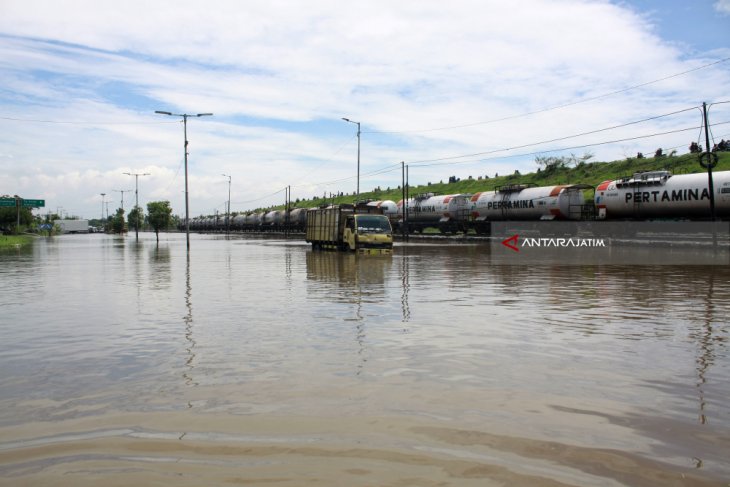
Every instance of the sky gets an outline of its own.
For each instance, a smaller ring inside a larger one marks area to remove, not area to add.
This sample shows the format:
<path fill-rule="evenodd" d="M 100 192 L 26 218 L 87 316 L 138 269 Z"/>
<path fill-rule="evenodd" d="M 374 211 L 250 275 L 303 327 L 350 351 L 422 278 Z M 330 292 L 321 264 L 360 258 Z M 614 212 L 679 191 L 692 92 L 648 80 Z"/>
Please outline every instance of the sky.
<path fill-rule="evenodd" d="M 175 215 L 185 215 L 184 132 L 187 128 L 190 217 L 225 212 L 230 180 L 231 210 L 240 212 L 284 203 L 287 186 L 293 200 L 340 193 L 360 192 L 400 186 L 402 162 L 408 165 L 411 186 L 460 178 L 535 172 L 535 157 L 592 155 L 591 161 L 610 161 L 656 151 L 686 153 L 691 141 L 701 141 L 702 103 L 707 102 L 713 140 L 730 139 L 730 0 L 453 0 L 374 0 L 363 2 L 336 0 L 157 1 L 63 0 L 0 0 L 0 194 L 46 200 L 46 207 L 36 212 L 97 219 L 106 205 L 111 215 L 123 202 L 127 212 L 134 204 L 137 179 L 139 204 L 169 199 Z M 154 111 L 207 116 L 187 118 L 162 115 Z M 360 164 L 358 173 L 358 125 L 342 119 L 360 123 Z"/>

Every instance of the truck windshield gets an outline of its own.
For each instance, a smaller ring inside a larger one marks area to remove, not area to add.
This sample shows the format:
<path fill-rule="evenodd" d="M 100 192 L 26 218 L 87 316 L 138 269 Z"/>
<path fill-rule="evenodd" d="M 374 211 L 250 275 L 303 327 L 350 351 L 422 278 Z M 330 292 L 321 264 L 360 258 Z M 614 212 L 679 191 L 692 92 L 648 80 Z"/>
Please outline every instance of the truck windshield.
<path fill-rule="evenodd" d="M 382 215 L 356 215 L 357 225 L 357 231 L 360 233 L 391 233 L 391 227 L 388 218 Z"/>

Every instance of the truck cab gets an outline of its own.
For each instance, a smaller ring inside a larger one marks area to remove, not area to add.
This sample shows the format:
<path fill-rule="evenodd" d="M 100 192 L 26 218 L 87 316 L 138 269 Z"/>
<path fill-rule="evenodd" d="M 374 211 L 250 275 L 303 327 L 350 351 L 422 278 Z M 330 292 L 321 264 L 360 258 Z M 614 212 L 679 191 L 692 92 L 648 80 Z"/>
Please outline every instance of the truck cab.
<path fill-rule="evenodd" d="M 343 244 L 350 250 L 365 252 L 369 252 L 379 250 L 392 249 L 393 241 L 392 230 L 389 219 L 385 215 L 373 214 L 352 214 L 347 216 L 343 236 Z"/>

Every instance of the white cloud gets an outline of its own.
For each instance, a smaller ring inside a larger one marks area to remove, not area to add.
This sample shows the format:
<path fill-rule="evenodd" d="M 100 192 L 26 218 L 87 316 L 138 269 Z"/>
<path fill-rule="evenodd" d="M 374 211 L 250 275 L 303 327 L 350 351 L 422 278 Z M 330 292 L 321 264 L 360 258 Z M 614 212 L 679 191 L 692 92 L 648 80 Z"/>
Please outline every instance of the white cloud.
<path fill-rule="evenodd" d="M 232 201 L 244 202 L 291 185 L 295 199 L 329 191 L 353 192 L 356 143 L 353 126 L 340 120 L 343 115 L 362 122 L 362 189 L 400 184 L 400 169 L 372 178 L 366 173 L 401 162 L 478 153 L 584 132 L 719 99 L 729 79 L 726 65 L 656 83 L 616 96 L 520 118 L 479 124 L 601 95 L 697 67 L 714 59 L 683 60 L 681 51 L 653 35 L 645 20 L 631 11 L 603 1 L 525 0 L 516 6 L 508 2 L 458 1 L 445 6 L 441 1 L 308 2 L 129 2 L 4 0 L 0 20 L 0 123 L 4 144 L 0 165 L 11 166 L 0 178 L 0 187 L 54 195 L 65 208 L 126 183 L 122 172 L 154 168 L 156 175 L 144 180 L 144 194 L 170 198 L 177 213 L 182 209 L 182 126 L 153 112 L 157 110 L 214 112 L 215 116 L 189 121 L 191 209 L 195 215 L 222 206 L 223 173 L 233 175 Z M 452 174 L 489 174 L 533 170 L 532 156 L 462 165 L 411 168 L 412 181 L 442 180 Z M 595 148 L 596 158 L 615 159 L 624 153 L 687 142 L 696 136 L 684 135 Z M 661 131 L 660 121 L 562 144 L 568 146 Z M 673 117 L 673 127 L 692 126 L 699 117 L 693 114 Z M 75 188 L 76 201 L 53 188 L 59 185 Z M 79 211 L 95 215 L 96 204 L 79 203 Z M 7 118 L 94 124 L 20 122 Z M 323 182 L 352 177 L 336 185 L 316 186 Z M 37 176 L 35 185 L 25 178 L 29 172 Z"/>
<path fill-rule="evenodd" d="M 715 10 L 721 13 L 726 15 L 730 15 L 730 0 L 719 0 L 715 2 L 713 6 Z"/>

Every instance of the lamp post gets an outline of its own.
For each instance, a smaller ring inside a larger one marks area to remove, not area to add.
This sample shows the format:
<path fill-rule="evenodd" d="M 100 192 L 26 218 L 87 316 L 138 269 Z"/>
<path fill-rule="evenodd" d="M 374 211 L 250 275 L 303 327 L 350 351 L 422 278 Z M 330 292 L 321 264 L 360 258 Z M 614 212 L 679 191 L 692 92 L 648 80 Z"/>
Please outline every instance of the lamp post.
<path fill-rule="evenodd" d="M 223 174 L 221 175 L 228 178 L 228 187 L 229 185 L 228 192 L 227 214 L 226 217 L 226 231 L 227 237 L 230 233 L 230 204 L 231 198 L 230 200 L 231 190 L 231 176 L 229 175 Z"/>
<path fill-rule="evenodd" d="M 182 117 L 184 124 L 184 154 L 185 176 L 185 211 L 186 209 L 185 217 L 186 237 L 187 251 L 189 252 L 190 248 L 189 225 L 189 206 L 188 183 L 188 150 L 187 129 L 186 129 L 188 117 L 193 117 L 212 116 L 212 113 L 201 113 L 193 115 L 191 114 L 175 114 L 165 111 L 155 111 L 155 113 L 171 116 Z"/>
<path fill-rule="evenodd" d="M 344 117 L 341 119 L 350 123 L 356 124 L 358 128 L 357 131 L 358 146 L 357 153 L 357 193 L 356 191 L 357 198 L 359 198 L 360 164 L 360 139 L 361 129 L 360 122 L 356 122 Z"/>
<path fill-rule="evenodd" d="M 100 194 L 102 197 L 102 201 L 101 220 L 102 225 L 105 229 L 106 226 L 104 220 L 104 209 L 105 197 L 106 193 L 100 193 Z"/>
<path fill-rule="evenodd" d="M 135 219 L 135 229 L 136 241 L 138 241 L 138 225 L 139 217 L 138 194 L 138 177 L 143 176 L 150 175 L 150 173 L 132 173 L 126 172 L 122 174 L 130 175 L 135 177 L 135 209 L 137 209 L 137 215 Z"/>
<path fill-rule="evenodd" d="M 123 196 L 125 192 L 130 192 L 133 190 L 129 189 L 131 190 L 112 190 L 112 191 L 121 193 L 121 209 L 124 210 L 124 198 Z"/>

